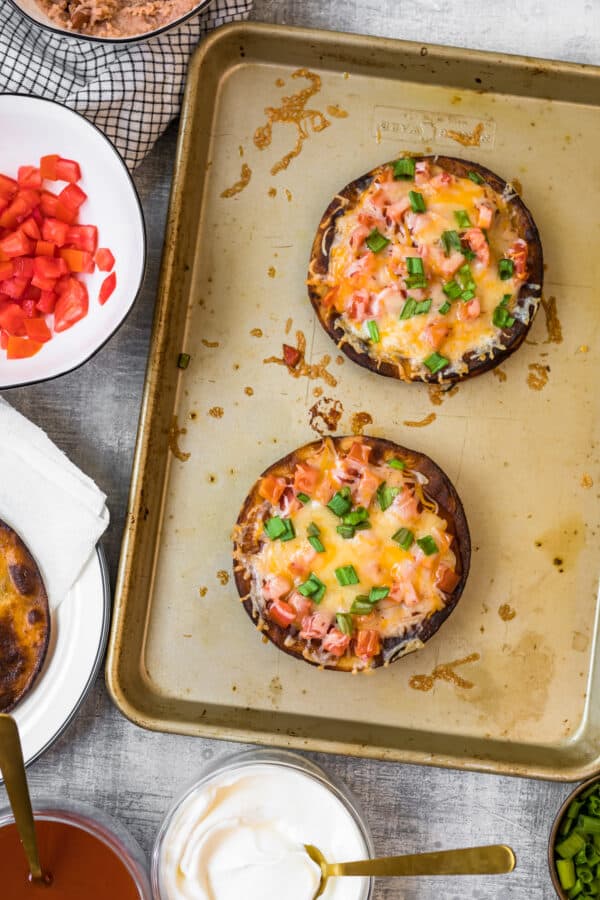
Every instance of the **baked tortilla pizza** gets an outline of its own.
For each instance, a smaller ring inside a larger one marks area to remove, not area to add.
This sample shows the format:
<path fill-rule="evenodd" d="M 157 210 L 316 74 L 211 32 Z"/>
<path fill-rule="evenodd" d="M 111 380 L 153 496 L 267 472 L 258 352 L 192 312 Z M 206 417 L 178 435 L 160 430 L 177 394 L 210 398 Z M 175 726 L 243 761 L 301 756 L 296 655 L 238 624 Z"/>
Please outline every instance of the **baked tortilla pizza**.
<path fill-rule="evenodd" d="M 316 666 L 344 671 L 360 671 L 387 664 L 423 646 L 454 609 L 464 589 L 470 562 L 470 537 L 464 510 L 454 487 L 440 468 L 427 456 L 383 439 L 355 436 L 328 438 L 301 447 L 268 468 L 254 485 L 244 503 L 234 533 L 234 571 L 238 590 L 246 611 L 261 631 L 279 648 Z"/>
<path fill-rule="evenodd" d="M 32 686 L 44 662 L 50 637 L 50 614 L 46 590 L 38 567 L 26 546 L 14 530 L 0 520 L 0 712 L 8 712 L 22 699 Z"/>
<path fill-rule="evenodd" d="M 406 157 L 380 166 L 347 185 L 332 200 L 322 218 L 313 243 L 308 279 L 309 296 L 321 323 L 332 339 L 353 361 L 380 374 L 411 382 L 453 383 L 483 373 L 502 362 L 521 345 L 531 326 L 541 298 L 543 275 L 542 247 L 534 219 L 518 195 L 503 179 L 477 163 L 442 156 Z"/>

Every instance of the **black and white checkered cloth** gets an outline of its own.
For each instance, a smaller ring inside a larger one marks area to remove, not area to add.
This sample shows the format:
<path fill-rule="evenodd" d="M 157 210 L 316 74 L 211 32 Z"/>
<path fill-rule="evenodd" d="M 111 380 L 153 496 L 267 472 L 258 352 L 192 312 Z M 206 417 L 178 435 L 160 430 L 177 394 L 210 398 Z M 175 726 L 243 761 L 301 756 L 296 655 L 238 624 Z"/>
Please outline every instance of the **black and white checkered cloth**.
<path fill-rule="evenodd" d="M 58 101 L 89 118 L 112 140 L 131 170 L 142 160 L 179 110 L 190 55 L 202 36 L 218 26 L 234 20 L 247 18 L 253 0 L 215 0 L 204 13 L 189 20 L 176 29 L 146 41 L 131 45 L 85 42 L 53 34 L 31 23 L 5 0 L 0 0 L 0 92 L 26 93 Z"/>

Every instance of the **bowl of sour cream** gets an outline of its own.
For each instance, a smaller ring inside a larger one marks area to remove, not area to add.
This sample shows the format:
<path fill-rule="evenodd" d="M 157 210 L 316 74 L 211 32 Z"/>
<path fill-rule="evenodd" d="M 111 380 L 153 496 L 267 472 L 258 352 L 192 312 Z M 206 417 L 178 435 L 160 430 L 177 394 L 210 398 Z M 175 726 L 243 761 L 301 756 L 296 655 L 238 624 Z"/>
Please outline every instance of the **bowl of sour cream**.
<path fill-rule="evenodd" d="M 367 825 L 350 791 L 335 782 L 318 766 L 298 755 L 282 751 L 259 750 L 245 752 L 213 762 L 175 803 L 162 824 L 153 850 L 151 875 L 154 900 L 290 900 L 312 900 L 320 882 L 320 870 L 303 849 L 305 844 L 314 844 L 331 862 L 364 859 L 373 856 L 372 839 Z M 369 900 L 372 894 L 372 878 L 330 878 L 322 900 Z"/>

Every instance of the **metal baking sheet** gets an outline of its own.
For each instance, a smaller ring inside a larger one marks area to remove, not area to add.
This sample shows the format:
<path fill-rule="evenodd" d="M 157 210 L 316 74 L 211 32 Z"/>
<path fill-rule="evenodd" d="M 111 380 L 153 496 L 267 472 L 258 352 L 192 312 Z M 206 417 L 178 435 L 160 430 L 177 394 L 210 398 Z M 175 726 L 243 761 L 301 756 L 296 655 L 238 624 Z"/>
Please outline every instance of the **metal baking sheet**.
<path fill-rule="evenodd" d="M 568 780 L 600 770 L 597 648 L 600 413 L 596 380 L 600 358 L 598 199 L 599 70 L 588 67 L 325 32 L 246 24 L 224 28 L 205 41 L 192 61 L 184 104 L 160 287 L 117 590 L 107 675 L 114 702 L 136 723 L 155 729 L 391 759 Z M 367 677 L 319 671 L 261 642 L 237 599 L 231 576 L 231 529 L 248 488 L 267 464 L 331 426 L 340 434 L 361 428 L 430 454 L 448 473 L 462 496 L 475 548 L 468 586 L 455 612 L 425 649 Z M 395 383 L 344 361 L 313 317 L 304 282 L 314 230 L 331 196 L 349 180 L 404 151 L 441 152 L 478 160 L 511 181 L 529 205 L 540 228 L 546 259 L 545 299 L 526 344 L 500 369 L 464 384 L 438 404 L 426 386 Z M 294 343 L 303 334 L 312 377 L 293 378 L 284 367 L 264 360 L 281 356 L 282 342 Z M 310 88 L 282 114 L 283 98 Z M 180 350 L 192 355 L 187 370 L 176 368 Z M 301 151 L 279 170 L 276 163 L 295 147 Z M 237 193 L 226 190 L 249 179 Z"/>

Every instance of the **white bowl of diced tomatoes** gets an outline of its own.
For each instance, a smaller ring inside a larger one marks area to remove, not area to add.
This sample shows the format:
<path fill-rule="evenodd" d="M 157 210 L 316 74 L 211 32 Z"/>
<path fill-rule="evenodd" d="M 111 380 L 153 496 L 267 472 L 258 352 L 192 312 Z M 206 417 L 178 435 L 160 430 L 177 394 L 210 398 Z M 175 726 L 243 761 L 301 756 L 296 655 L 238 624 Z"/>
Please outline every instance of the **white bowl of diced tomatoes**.
<path fill-rule="evenodd" d="M 0 132 L 6 136 L 0 144 L 0 389 L 47 380 L 73 370 L 91 358 L 119 328 L 134 303 L 143 281 L 146 251 L 145 230 L 140 201 L 130 175 L 116 149 L 97 128 L 80 115 L 59 104 L 31 96 L 4 94 L 0 96 Z"/>

